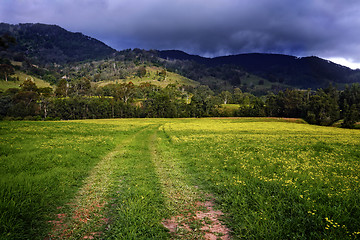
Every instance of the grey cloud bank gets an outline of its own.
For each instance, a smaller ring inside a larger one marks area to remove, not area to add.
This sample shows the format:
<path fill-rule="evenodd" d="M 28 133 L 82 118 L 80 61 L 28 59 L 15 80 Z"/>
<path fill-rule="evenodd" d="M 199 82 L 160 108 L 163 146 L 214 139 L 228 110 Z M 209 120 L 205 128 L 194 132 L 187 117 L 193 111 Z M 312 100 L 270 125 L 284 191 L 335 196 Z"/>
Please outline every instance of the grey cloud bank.
<path fill-rule="evenodd" d="M 70 31 L 78 31 L 96 38 L 119 50 L 129 48 L 160 49 L 179 49 L 194 54 L 199 54 L 205 56 L 213 56 L 253 52 L 278 53 L 300 56 L 314 55 L 330 59 L 347 60 L 360 64 L 360 2 L 356 0 L 256 0 L 169 0 L 71 0 L 1 0 L 0 9 L 0 21 L 10 23 L 37 22 L 51 24 L 56 24 Z"/>

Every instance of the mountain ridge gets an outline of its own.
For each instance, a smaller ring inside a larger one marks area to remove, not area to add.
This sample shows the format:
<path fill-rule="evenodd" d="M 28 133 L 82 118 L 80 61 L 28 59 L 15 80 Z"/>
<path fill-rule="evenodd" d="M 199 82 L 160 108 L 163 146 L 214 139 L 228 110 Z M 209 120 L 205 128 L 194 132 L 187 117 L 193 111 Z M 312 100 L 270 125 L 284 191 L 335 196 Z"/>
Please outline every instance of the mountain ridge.
<path fill-rule="evenodd" d="M 195 61 L 200 64 L 204 64 L 210 67 L 214 67 L 222 65 L 233 65 L 242 67 L 246 71 L 267 79 L 273 82 L 279 82 L 302 88 L 312 87 L 310 88 L 325 87 L 330 83 L 339 84 L 346 84 L 360 81 L 360 70 L 353 70 L 349 68 L 315 56 L 299 57 L 282 54 L 256 53 L 249 53 L 216 57 L 212 58 L 201 57 L 196 55 L 191 55 L 178 50 L 167 50 L 163 51 L 160 51 L 159 56 L 164 59 Z"/>
<path fill-rule="evenodd" d="M 170 65 L 172 70 L 177 72 L 188 78 L 198 81 L 204 84 L 212 84 L 214 89 L 224 84 L 228 87 L 248 89 L 243 83 L 253 85 L 260 84 L 264 78 L 272 83 L 304 89 L 311 88 L 325 88 L 331 83 L 342 87 L 346 84 L 360 82 L 360 70 L 353 70 L 349 68 L 315 56 L 302 57 L 280 54 L 258 53 L 247 53 L 209 58 L 191 54 L 178 50 L 153 50 L 147 51 L 138 49 L 117 51 L 99 40 L 80 33 L 71 32 L 57 25 L 52 25 L 37 23 L 22 23 L 14 25 L 0 22 L 0 36 L 4 34 L 13 35 L 17 40 L 17 44 L 10 47 L 7 51 L 12 52 L 17 56 L 22 55 L 32 59 L 35 63 L 44 65 L 65 64 L 111 58 L 126 59 L 130 56 L 131 61 L 138 62 L 138 58 L 145 57 L 149 63 L 162 64 L 166 69 Z M 256 82 L 246 80 L 248 75 L 257 76 Z M 6 52 L 2 51 L 3 56 Z"/>
<path fill-rule="evenodd" d="M 112 54 L 116 53 L 116 50 L 108 46 L 102 42 L 94 38 L 85 35 L 79 32 L 71 32 L 57 25 L 51 25 L 39 23 L 26 23 L 14 24 L 0 23 L 0 35 L 8 34 L 16 38 L 17 44 L 9 48 L 10 51 L 21 52 L 30 57 L 36 60 L 40 63 L 64 63 L 82 61 L 90 59 L 95 59 L 104 58 Z"/>

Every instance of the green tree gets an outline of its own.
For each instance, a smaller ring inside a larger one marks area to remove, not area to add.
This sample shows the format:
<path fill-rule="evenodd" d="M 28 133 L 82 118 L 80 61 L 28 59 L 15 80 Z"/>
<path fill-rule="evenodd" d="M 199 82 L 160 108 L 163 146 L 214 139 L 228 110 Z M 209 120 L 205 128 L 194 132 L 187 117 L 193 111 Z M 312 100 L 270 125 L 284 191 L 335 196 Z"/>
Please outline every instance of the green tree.
<path fill-rule="evenodd" d="M 342 111 L 342 118 L 345 118 L 346 116 L 349 112 L 351 106 L 354 105 L 355 105 L 356 111 L 359 112 L 360 112 L 360 84 L 356 83 L 354 84 L 352 84 L 351 87 L 347 86 L 346 86 L 345 90 L 340 93 L 340 97 L 339 102 L 340 108 Z"/>
<path fill-rule="evenodd" d="M 190 105 L 188 106 L 188 110 L 190 114 L 190 116 L 195 117 L 197 117 L 210 116 L 210 112 L 211 114 L 215 109 L 215 103 L 213 97 L 214 94 L 212 90 L 207 86 L 201 85 L 194 90 L 193 96 L 192 96 Z"/>
<path fill-rule="evenodd" d="M 359 112 L 355 104 L 352 104 L 350 108 L 346 109 L 346 110 L 343 123 L 342 122 L 342 127 L 347 128 L 353 128 L 355 127 L 355 123 L 359 120 Z"/>
<path fill-rule="evenodd" d="M 50 98 L 53 92 L 53 89 L 49 87 L 44 87 L 46 88 L 38 88 L 39 98 L 40 107 L 40 111 L 44 113 L 43 114 L 44 118 L 47 118 L 48 112 L 48 107 L 50 100 Z"/>
<path fill-rule="evenodd" d="M 67 97 L 68 95 L 69 84 L 68 83 L 66 79 L 61 79 L 58 84 L 55 91 L 55 95 L 58 97 Z"/>
<path fill-rule="evenodd" d="M 167 72 L 164 68 L 163 71 L 162 69 L 159 73 L 158 71 L 159 79 L 161 81 L 165 81 L 166 80 Z"/>
<path fill-rule="evenodd" d="M 131 82 L 127 83 L 123 83 L 114 85 L 113 93 L 113 97 L 122 101 L 125 103 L 127 103 L 132 100 L 133 95 L 134 97 L 135 91 L 135 85 Z"/>
<path fill-rule="evenodd" d="M 10 47 L 10 45 L 15 44 L 16 44 L 16 39 L 13 37 L 7 34 L 3 34 L 5 35 L 0 36 L 0 50 L 3 49 L 5 50 Z"/>
<path fill-rule="evenodd" d="M 57 79 L 54 75 L 50 74 L 46 74 L 43 78 L 43 79 L 51 84 L 55 84 L 57 83 Z"/>
<path fill-rule="evenodd" d="M 325 91 L 322 89 L 317 90 L 315 94 L 310 97 L 309 104 L 307 110 L 306 119 L 309 123 L 321 125 L 330 125 L 336 121 L 340 118 L 340 109 L 338 103 L 338 95 L 337 91 L 330 88 Z"/>
<path fill-rule="evenodd" d="M 137 76 L 141 78 L 144 77 L 145 77 L 145 76 L 147 72 L 145 67 L 143 66 L 141 66 L 137 69 L 136 74 Z"/>
<path fill-rule="evenodd" d="M 71 87 L 70 89 L 73 94 L 82 96 L 89 95 L 90 95 L 91 89 L 91 84 L 90 80 L 86 77 L 82 77 L 82 78 L 76 80 L 71 83 Z"/>
<path fill-rule="evenodd" d="M 144 109 L 147 115 L 147 117 L 152 117 L 167 118 L 176 117 L 176 108 L 174 102 L 172 101 L 170 96 L 163 91 L 160 91 L 155 93 L 155 95 L 151 98 L 145 101 L 144 105 Z"/>
<path fill-rule="evenodd" d="M 222 100 L 223 104 L 227 104 L 232 101 L 232 94 L 228 91 L 222 91 L 219 95 L 220 99 Z"/>
<path fill-rule="evenodd" d="M 28 79 L 27 80 L 26 79 L 22 85 L 21 83 L 21 89 L 14 95 L 13 100 L 13 104 L 10 110 L 10 115 L 17 117 L 35 116 L 35 115 L 39 114 L 39 103 L 38 105 L 39 96 L 38 89 L 35 83 Z"/>
<path fill-rule="evenodd" d="M 13 74 L 15 73 L 14 67 L 10 64 L 0 64 L 0 77 L 4 79 L 7 83 L 8 79 L 8 77 Z"/>
<path fill-rule="evenodd" d="M 31 91 L 36 92 L 38 91 L 38 87 L 36 85 L 32 80 L 28 79 L 27 79 L 19 86 L 21 87 L 21 91 Z"/>
<path fill-rule="evenodd" d="M 266 97 L 265 106 L 266 106 L 265 111 L 266 109 L 266 115 L 269 116 L 273 117 L 282 115 L 280 114 L 282 111 L 282 110 L 278 103 L 278 96 L 273 93 L 271 93 Z"/>
<path fill-rule="evenodd" d="M 240 88 L 235 88 L 234 91 L 233 98 L 233 102 L 238 104 L 242 101 L 243 95 L 243 94 Z"/>

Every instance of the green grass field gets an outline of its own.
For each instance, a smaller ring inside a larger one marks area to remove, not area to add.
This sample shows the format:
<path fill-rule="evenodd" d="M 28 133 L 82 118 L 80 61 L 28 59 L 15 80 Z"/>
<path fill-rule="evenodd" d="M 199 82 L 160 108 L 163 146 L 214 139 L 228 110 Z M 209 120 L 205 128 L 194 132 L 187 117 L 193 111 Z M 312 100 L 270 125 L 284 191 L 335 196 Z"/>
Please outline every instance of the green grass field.
<path fill-rule="evenodd" d="M 238 239 L 358 239 L 360 234 L 360 131 L 295 123 L 291 120 L 263 118 L 224 119 L 129 119 L 40 122 L 0 122 L 0 239 L 208 239 L 212 237 Z"/>
<path fill-rule="evenodd" d="M 120 79 L 113 81 L 106 81 L 95 83 L 100 86 L 104 86 L 111 83 L 127 83 L 131 82 L 136 85 L 139 85 L 143 83 L 150 83 L 152 84 L 163 88 L 170 84 L 173 84 L 177 86 L 187 85 L 192 86 L 194 87 L 199 85 L 199 83 L 175 73 L 167 71 L 166 73 L 166 77 L 163 81 L 158 79 L 160 78 L 158 74 L 162 69 L 163 68 L 155 67 L 148 67 L 146 68 L 147 72 L 146 76 L 142 77 L 132 76 L 133 77 L 128 77 L 125 79 Z"/>
<path fill-rule="evenodd" d="M 42 80 L 38 78 L 31 76 L 19 71 L 16 71 L 15 75 L 10 76 L 14 78 L 19 77 L 19 81 L 7 81 L 7 82 L 3 80 L 0 81 L 0 90 L 4 91 L 10 88 L 20 88 L 20 86 L 26 79 L 30 79 L 34 81 L 37 86 L 37 87 L 42 88 L 47 87 L 51 87 L 51 85 L 49 83 Z"/>

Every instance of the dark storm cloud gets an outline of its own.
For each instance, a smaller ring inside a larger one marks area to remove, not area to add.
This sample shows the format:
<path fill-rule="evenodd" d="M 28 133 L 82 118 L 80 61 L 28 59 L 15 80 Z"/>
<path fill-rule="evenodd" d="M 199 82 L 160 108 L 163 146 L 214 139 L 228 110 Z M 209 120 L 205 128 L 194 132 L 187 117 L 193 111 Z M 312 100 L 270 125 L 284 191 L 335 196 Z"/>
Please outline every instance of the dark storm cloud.
<path fill-rule="evenodd" d="M 79 31 L 97 38 L 118 49 L 133 48 L 137 47 L 148 49 L 179 49 L 198 54 L 210 56 L 251 52 L 268 52 L 290 54 L 301 56 L 310 55 L 316 55 L 329 58 L 347 58 L 360 63 L 360 2 L 354 0 L 243 0 L 115 0 L 1 0 L 0 11 L 0 21 L 13 23 L 24 22 L 39 22 L 57 24 L 71 31 Z"/>

